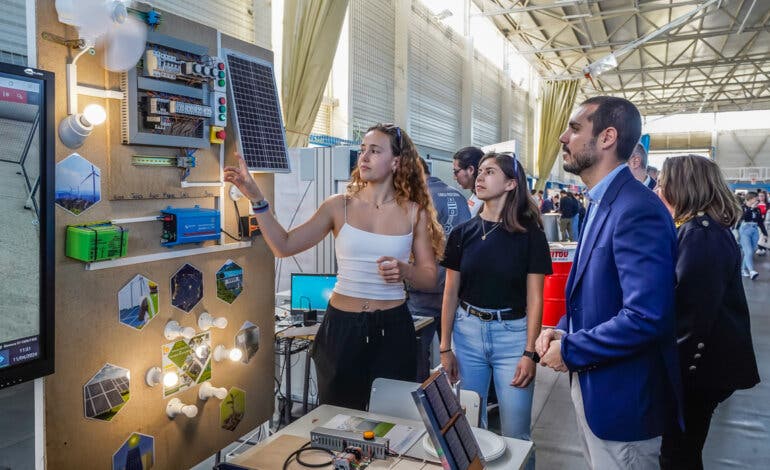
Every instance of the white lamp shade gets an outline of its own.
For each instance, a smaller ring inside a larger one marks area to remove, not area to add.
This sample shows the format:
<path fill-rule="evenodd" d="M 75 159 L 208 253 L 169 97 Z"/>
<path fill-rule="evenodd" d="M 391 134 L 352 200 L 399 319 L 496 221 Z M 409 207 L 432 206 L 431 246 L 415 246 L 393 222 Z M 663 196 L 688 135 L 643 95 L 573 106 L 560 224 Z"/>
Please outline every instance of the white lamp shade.
<path fill-rule="evenodd" d="M 76 149 L 80 147 L 93 130 L 93 125 L 84 119 L 82 114 L 77 114 L 75 115 L 70 115 L 61 121 L 59 128 L 59 136 L 62 143 L 69 148 Z"/>

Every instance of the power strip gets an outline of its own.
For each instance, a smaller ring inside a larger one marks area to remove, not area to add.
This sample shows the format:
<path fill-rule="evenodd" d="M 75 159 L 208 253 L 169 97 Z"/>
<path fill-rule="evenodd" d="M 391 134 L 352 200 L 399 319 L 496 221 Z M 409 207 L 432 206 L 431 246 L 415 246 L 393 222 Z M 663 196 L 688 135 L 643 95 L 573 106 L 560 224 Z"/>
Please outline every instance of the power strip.
<path fill-rule="evenodd" d="M 337 452 L 343 451 L 346 447 L 358 447 L 362 449 L 364 456 L 372 458 L 385 459 L 389 451 L 389 438 L 376 437 L 370 441 L 363 438 L 362 433 L 321 427 L 317 427 L 311 431 L 311 438 L 312 446 L 326 449 Z"/>

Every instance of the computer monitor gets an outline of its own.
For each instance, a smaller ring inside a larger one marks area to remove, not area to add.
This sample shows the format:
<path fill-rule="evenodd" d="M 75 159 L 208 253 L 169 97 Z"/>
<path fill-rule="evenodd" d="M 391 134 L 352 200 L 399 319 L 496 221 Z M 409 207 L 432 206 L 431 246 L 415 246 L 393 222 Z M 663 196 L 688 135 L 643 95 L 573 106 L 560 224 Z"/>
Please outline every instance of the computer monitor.
<path fill-rule="evenodd" d="M 291 311 L 304 310 L 315 310 L 323 312 L 326 308 L 336 282 L 336 274 L 321 274 L 291 273 Z"/>
<path fill-rule="evenodd" d="M 50 72 L 0 62 L 0 177 L 3 194 L 0 198 L 0 220 L 7 229 L 0 231 L 0 269 L 4 274 L 0 287 L 0 389 L 52 373 L 54 369 L 54 261 L 55 257 L 54 204 L 54 147 L 55 143 L 54 104 L 54 75 Z"/>

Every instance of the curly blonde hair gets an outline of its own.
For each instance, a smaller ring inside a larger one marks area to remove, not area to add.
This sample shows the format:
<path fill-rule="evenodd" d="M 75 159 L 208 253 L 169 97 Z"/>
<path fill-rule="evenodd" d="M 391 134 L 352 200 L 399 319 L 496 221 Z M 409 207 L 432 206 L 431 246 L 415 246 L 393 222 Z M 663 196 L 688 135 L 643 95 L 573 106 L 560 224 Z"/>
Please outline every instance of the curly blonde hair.
<path fill-rule="evenodd" d="M 398 165 L 395 171 L 393 181 L 395 192 L 395 198 L 398 204 L 402 205 L 407 202 L 413 202 L 428 215 L 428 234 L 430 238 L 434 256 L 438 260 L 443 258 L 445 238 L 443 229 L 438 222 L 436 212 L 427 185 L 425 175 L 418 152 L 412 140 L 404 130 L 393 124 L 383 124 L 379 123 L 367 129 L 367 133 L 376 130 L 388 136 L 393 155 L 400 157 Z M 348 196 L 353 196 L 366 186 L 367 182 L 361 179 L 357 165 L 351 174 L 351 180 L 347 190 Z"/>

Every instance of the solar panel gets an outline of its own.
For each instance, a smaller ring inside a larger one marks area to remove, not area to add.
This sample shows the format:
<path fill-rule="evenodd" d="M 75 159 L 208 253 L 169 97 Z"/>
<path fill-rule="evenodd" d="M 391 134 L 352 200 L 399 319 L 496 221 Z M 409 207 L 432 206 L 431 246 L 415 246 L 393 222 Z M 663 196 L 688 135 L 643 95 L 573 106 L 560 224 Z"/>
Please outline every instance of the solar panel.
<path fill-rule="evenodd" d="M 444 371 L 437 371 L 412 394 L 419 409 L 427 430 L 436 449 L 441 449 L 440 455 L 444 468 L 455 470 L 482 470 L 484 463 L 480 450 L 456 395 L 451 387 Z"/>
<path fill-rule="evenodd" d="M 239 152 L 244 158 L 250 171 L 289 172 L 290 169 L 283 123 L 274 75 L 273 64 L 268 61 L 225 49 L 225 61 L 227 65 L 230 82 L 228 89 L 230 107 L 232 111 L 232 121 Z"/>

